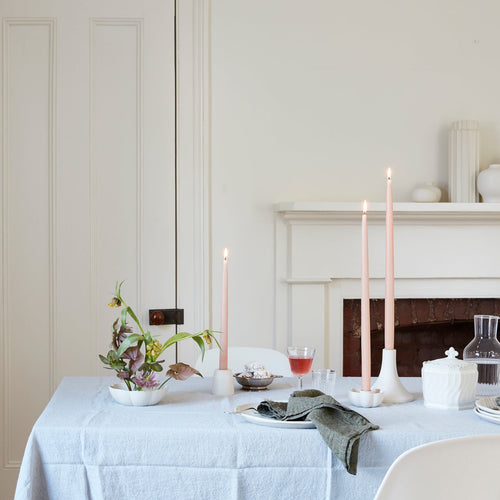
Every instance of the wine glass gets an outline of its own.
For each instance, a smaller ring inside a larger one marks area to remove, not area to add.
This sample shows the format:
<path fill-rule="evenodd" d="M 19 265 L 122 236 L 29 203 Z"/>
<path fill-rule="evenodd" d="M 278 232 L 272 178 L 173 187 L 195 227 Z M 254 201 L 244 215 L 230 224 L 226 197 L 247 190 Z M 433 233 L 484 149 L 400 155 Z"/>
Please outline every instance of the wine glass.
<path fill-rule="evenodd" d="M 298 377 L 298 381 L 299 389 L 302 390 L 302 377 L 308 373 L 311 369 L 312 364 L 315 352 L 315 348 L 305 347 L 288 347 L 287 352 L 291 370 L 293 374 Z"/>

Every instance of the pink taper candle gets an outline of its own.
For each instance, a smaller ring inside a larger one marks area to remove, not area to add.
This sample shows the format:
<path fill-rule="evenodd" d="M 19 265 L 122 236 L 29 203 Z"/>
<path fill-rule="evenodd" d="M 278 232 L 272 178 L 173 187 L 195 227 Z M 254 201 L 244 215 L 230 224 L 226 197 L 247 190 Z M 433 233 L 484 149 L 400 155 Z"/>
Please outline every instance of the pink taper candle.
<path fill-rule="evenodd" d="M 365 199 L 363 205 L 362 226 L 361 270 L 361 359 L 362 391 L 371 391 L 371 357 L 370 334 L 370 314 L 369 281 L 368 237 L 367 220 L 367 203 Z"/>
<path fill-rule="evenodd" d="M 221 347 L 219 362 L 219 370 L 227 370 L 228 360 L 228 263 L 227 259 L 228 255 L 228 250 L 226 247 L 224 250 L 223 270 L 222 279 L 222 303 L 221 326 L 220 348 Z"/>
<path fill-rule="evenodd" d="M 391 168 L 387 168 L 387 173 L 386 215 L 386 250 L 385 273 L 385 350 L 394 350 L 394 254 L 393 231 L 393 210 Z"/>

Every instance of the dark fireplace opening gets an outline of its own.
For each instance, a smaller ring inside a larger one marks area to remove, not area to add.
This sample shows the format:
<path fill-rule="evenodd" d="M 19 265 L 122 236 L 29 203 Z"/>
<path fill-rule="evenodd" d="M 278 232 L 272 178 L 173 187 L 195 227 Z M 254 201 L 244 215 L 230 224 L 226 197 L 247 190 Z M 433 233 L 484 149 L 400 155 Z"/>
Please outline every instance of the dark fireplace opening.
<path fill-rule="evenodd" d="M 466 299 L 435 299 L 395 299 L 395 348 L 397 352 L 398 372 L 399 376 L 420 376 L 423 361 L 445 357 L 445 350 L 452 346 L 458 351 L 461 359 L 464 347 L 474 338 L 473 316 L 477 314 L 485 314 L 500 315 L 500 299 L 496 298 Z M 343 308 L 343 376 L 361 376 L 361 327 L 360 323 L 361 313 L 360 299 L 344 299 Z M 384 299 L 371 299 L 370 304 L 372 377 L 379 374 L 384 343 Z"/>

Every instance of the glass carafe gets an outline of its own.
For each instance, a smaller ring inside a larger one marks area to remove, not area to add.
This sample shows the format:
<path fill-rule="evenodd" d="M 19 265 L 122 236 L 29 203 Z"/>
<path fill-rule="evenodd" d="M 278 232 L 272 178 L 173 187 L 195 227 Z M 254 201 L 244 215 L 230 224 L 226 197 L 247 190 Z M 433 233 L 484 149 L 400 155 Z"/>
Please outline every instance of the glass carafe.
<path fill-rule="evenodd" d="M 477 395 L 500 395 L 500 343 L 497 339 L 497 330 L 499 317 L 490 315 L 474 315 L 474 331 L 475 337 L 465 348 L 463 352 L 463 360 L 477 364 L 478 370 L 478 376 Z"/>

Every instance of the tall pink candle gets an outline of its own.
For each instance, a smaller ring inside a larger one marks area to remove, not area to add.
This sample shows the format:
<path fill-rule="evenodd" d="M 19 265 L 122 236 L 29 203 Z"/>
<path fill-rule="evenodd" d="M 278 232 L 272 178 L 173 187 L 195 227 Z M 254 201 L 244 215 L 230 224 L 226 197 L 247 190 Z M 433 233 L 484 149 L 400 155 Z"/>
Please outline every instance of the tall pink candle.
<path fill-rule="evenodd" d="M 228 255 L 228 250 L 226 247 L 224 250 L 223 270 L 222 279 L 222 300 L 221 329 L 220 345 L 221 349 L 219 361 L 219 370 L 227 370 L 228 360 L 228 263 L 227 259 Z"/>
<path fill-rule="evenodd" d="M 362 230 L 361 239 L 362 243 L 361 250 L 361 359 L 362 391 L 370 391 L 371 387 L 371 357 L 370 334 L 370 319 L 369 284 L 369 270 L 368 247 L 367 210 L 367 203 L 365 199 L 363 204 L 362 225 Z"/>
<path fill-rule="evenodd" d="M 388 167 L 387 174 L 386 212 L 386 245 L 385 278 L 385 349 L 390 350 L 394 350 L 394 254 L 393 231 L 393 210 L 391 169 Z"/>

